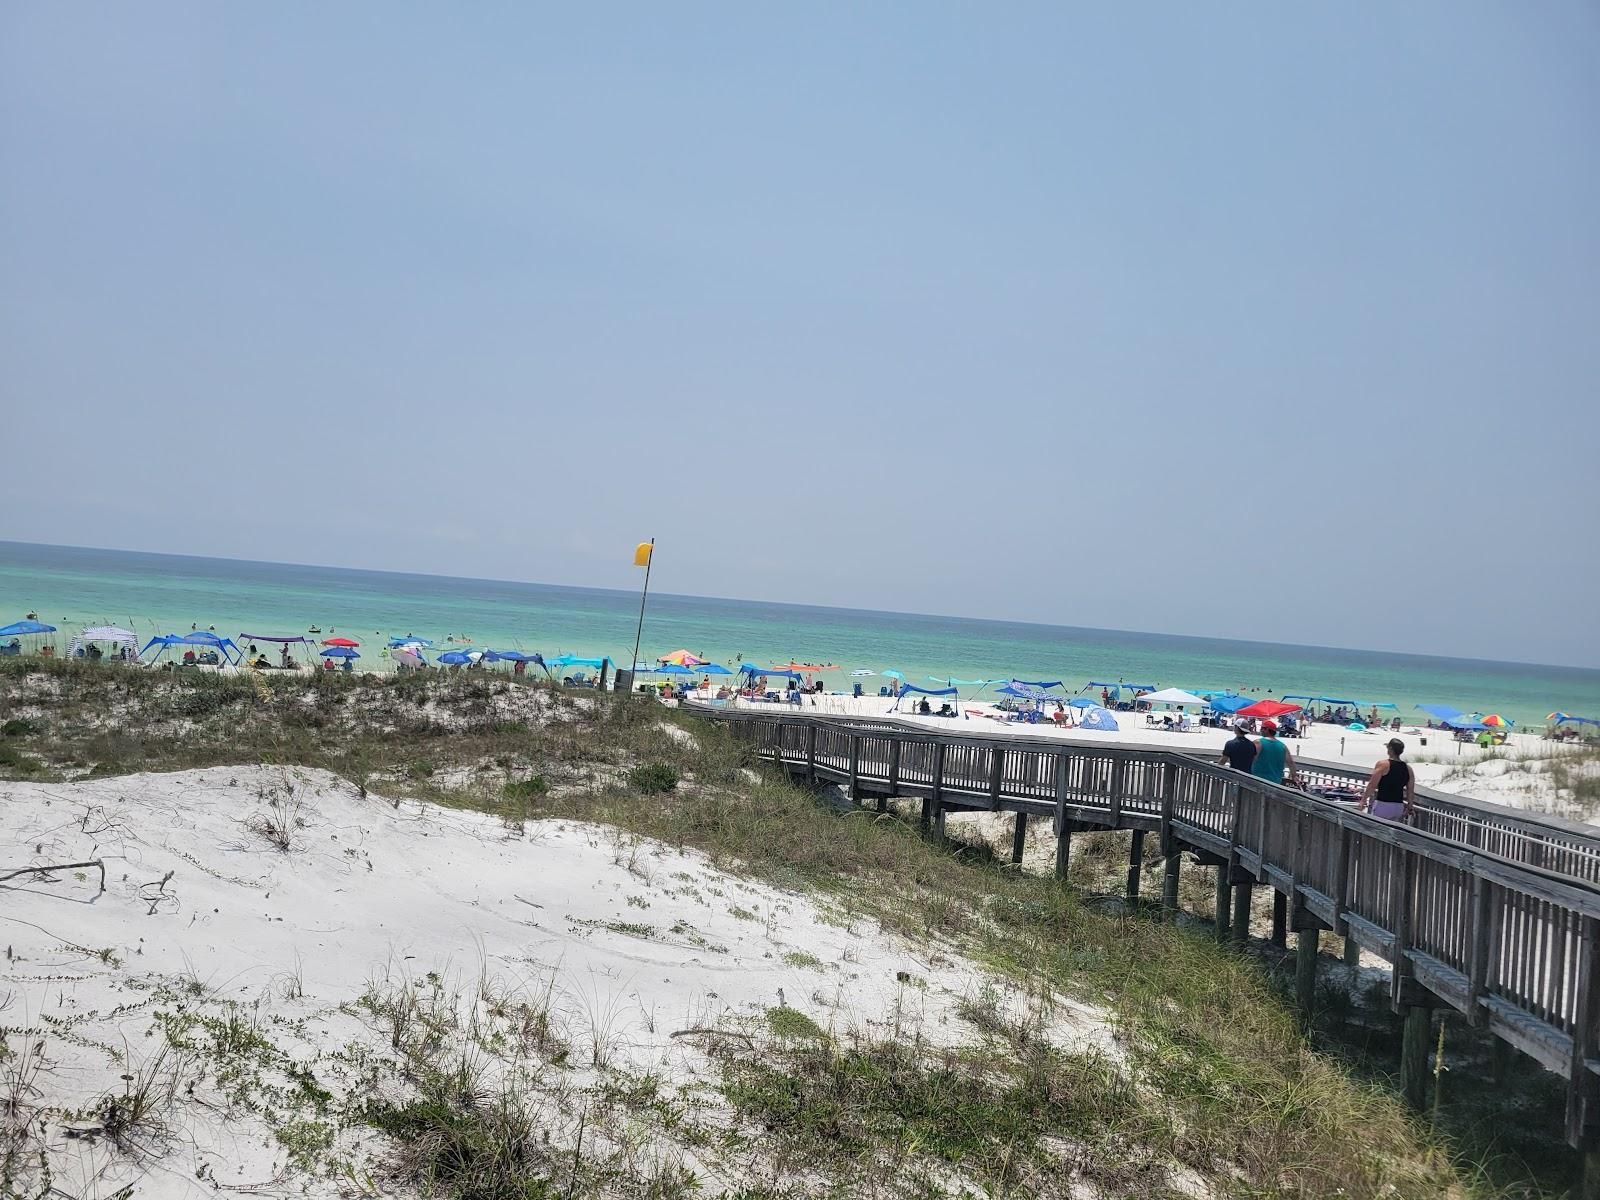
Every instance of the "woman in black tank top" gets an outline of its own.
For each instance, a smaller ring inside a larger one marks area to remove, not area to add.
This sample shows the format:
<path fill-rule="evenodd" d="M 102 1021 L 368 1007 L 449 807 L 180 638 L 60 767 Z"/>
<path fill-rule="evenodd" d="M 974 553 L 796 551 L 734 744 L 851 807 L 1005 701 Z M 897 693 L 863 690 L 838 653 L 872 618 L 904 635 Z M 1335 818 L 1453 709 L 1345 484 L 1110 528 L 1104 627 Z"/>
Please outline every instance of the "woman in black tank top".
<path fill-rule="evenodd" d="M 1362 805 L 1363 810 L 1384 819 L 1398 821 L 1410 819 L 1414 802 L 1414 771 L 1401 760 L 1405 744 L 1398 739 L 1393 739 L 1387 743 L 1388 758 L 1377 764 L 1366 785 Z"/>

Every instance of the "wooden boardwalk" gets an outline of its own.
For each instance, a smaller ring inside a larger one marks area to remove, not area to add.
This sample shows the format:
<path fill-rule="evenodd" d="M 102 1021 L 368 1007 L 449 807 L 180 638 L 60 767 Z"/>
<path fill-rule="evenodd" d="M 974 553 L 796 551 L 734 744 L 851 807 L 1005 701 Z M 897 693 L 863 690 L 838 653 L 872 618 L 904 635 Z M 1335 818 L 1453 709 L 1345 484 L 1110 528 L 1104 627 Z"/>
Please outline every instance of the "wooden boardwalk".
<path fill-rule="evenodd" d="M 1405 1090 L 1416 1100 L 1424 1087 L 1432 1008 L 1452 1008 L 1568 1080 L 1567 1139 L 1586 1151 L 1600 1181 L 1600 883 L 1600 842 L 1572 823 L 1548 822 L 1439 793 L 1419 795 L 1417 824 L 1407 827 L 1161 747 L 1074 744 L 1057 738 L 938 732 L 919 725 L 693 706 L 728 725 L 760 754 L 798 778 L 841 785 L 852 799 L 921 798 L 923 825 L 941 832 L 946 812 L 982 810 L 1014 813 L 1013 860 L 1019 862 L 1029 821 L 1049 819 L 1056 842 L 1056 873 L 1064 878 L 1073 832 L 1125 829 L 1131 833 L 1128 892 L 1138 897 L 1146 836 L 1156 834 L 1164 866 L 1162 904 L 1175 910 L 1183 854 L 1216 868 L 1218 931 L 1245 940 L 1254 888 L 1273 890 L 1275 942 L 1297 933 L 1297 993 L 1308 1010 L 1314 989 L 1320 931 L 1329 930 L 1388 962 L 1393 1007 L 1407 1016 L 1402 1063 Z M 1317 764 L 1312 776 L 1361 777 L 1341 768 Z"/>

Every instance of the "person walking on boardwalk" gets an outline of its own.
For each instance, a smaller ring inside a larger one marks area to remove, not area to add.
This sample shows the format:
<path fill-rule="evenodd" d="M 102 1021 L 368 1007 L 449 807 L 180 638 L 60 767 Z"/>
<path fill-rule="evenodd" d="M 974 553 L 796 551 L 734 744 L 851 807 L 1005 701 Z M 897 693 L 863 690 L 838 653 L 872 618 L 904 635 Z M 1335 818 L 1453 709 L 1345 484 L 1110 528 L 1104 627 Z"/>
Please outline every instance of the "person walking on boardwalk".
<path fill-rule="evenodd" d="M 1361 805 L 1362 810 L 1383 819 L 1394 821 L 1409 821 L 1413 813 L 1415 781 L 1414 771 L 1401 760 L 1405 744 L 1397 738 L 1386 743 L 1387 758 L 1377 763 L 1366 784 Z"/>
<path fill-rule="evenodd" d="M 1245 727 L 1242 723 L 1235 726 L 1235 736 L 1224 745 L 1219 763 L 1245 773 L 1250 773 L 1257 754 L 1257 747 L 1246 735 Z"/>
<path fill-rule="evenodd" d="M 1251 775 L 1279 784 L 1284 784 L 1286 770 L 1289 784 L 1298 787 L 1299 781 L 1293 758 L 1286 746 L 1277 739 L 1277 725 L 1269 720 L 1261 724 L 1261 736 L 1256 744 L 1256 754 L 1251 767 Z"/>

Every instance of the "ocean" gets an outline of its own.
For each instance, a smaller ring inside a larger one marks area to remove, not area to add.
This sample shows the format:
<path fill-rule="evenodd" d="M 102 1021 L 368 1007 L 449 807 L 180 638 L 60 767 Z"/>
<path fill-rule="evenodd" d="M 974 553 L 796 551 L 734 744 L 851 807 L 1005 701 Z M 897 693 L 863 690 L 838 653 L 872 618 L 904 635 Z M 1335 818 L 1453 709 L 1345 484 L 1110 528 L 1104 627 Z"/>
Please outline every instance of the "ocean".
<path fill-rule="evenodd" d="M 831 688 L 844 689 L 851 669 L 897 669 L 919 684 L 930 678 L 1064 680 L 1073 691 L 1096 679 L 1198 689 L 1230 688 L 1257 695 L 1306 694 L 1396 703 L 1407 722 L 1418 718 L 1417 703 L 1448 703 L 1466 711 L 1497 712 L 1523 726 L 1540 725 L 1551 710 L 1600 717 L 1600 670 L 948 617 L 658 594 L 650 598 L 640 658 L 646 661 L 681 647 L 727 665 L 797 661 L 839 664 L 844 670 L 823 676 Z M 388 670 L 380 643 L 390 635 L 416 635 L 473 646 L 629 660 L 638 614 L 637 592 L 5 542 L 0 542 L 0 625 L 32 612 L 59 628 L 58 643 L 86 624 L 117 623 L 148 637 L 212 626 L 223 635 L 303 635 L 310 627 L 363 642 L 361 668 Z M 872 691 L 885 681 L 866 677 Z"/>

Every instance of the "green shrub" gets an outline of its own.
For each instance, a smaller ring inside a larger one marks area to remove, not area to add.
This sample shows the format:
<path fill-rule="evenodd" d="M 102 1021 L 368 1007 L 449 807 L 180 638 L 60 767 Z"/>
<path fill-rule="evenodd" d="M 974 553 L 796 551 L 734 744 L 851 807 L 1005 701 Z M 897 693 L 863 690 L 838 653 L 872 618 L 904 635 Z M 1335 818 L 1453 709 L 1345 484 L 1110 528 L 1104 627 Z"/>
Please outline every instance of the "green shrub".
<path fill-rule="evenodd" d="M 524 780 L 508 780 L 504 786 L 505 799 L 517 801 L 528 801 L 547 794 L 551 788 L 544 775 L 536 775 Z"/>
<path fill-rule="evenodd" d="M 660 794 L 674 789 L 679 781 L 679 775 L 677 769 L 669 764 L 656 762 L 637 766 L 629 773 L 628 780 L 633 788 L 647 794 Z"/>
<path fill-rule="evenodd" d="M 25 736 L 37 732 L 37 728 L 32 721 L 22 718 L 14 718 L 6 721 L 0 731 L 5 736 Z"/>

